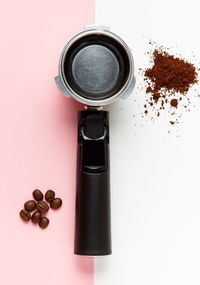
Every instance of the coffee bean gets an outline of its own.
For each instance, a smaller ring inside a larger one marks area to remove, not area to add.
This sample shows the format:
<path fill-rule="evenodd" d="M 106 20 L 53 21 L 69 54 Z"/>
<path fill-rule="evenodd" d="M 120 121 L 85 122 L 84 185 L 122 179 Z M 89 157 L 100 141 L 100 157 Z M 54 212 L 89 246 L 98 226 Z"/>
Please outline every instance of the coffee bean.
<path fill-rule="evenodd" d="M 33 196 L 36 201 L 44 200 L 43 199 L 43 193 L 38 189 L 37 189 L 33 191 Z"/>
<path fill-rule="evenodd" d="M 37 207 L 38 211 L 40 211 L 42 213 L 46 213 L 49 209 L 49 208 L 48 204 L 44 201 L 40 201 L 37 203 Z"/>
<path fill-rule="evenodd" d="M 31 217 L 31 215 L 29 211 L 25 210 L 21 210 L 20 213 L 20 217 L 25 221 L 29 221 Z"/>
<path fill-rule="evenodd" d="M 25 210 L 29 211 L 33 211 L 36 207 L 36 202 L 34 200 L 30 200 L 28 201 L 24 204 L 24 206 Z"/>
<path fill-rule="evenodd" d="M 37 211 L 35 211 L 32 215 L 31 219 L 34 224 L 35 222 L 35 224 L 40 222 L 42 214 L 41 216 L 41 212 Z"/>
<path fill-rule="evenodd" d="M 60 198 L 56 198 L 50 203 L 50 207 L 53 209 L 57 209 L 60 208 L 62 204 L 62 200 Z"/>
<path fill-rule="evenodd" d="M 39 223 L 40 228 L 45 229 L 48 225 L 49 223 L 49 219 L 45 217 L 42 217 Z"/>
<path fill-rule="evenodd" d="M 45 195 L 45 200 L 50 203 L 52 202 L 55 196 L 55 192 L 52 190 L 48 190 Z"/>

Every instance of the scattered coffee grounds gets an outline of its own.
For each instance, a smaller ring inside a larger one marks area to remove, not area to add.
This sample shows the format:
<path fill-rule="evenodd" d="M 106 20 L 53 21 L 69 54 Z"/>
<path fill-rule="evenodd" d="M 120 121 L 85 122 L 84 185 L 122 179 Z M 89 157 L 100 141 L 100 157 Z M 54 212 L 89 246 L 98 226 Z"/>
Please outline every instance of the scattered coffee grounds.
<path fill-rule="evenodd" d="M 173 99 L 170 101 L 170 105 L 173 107 L 176 107 L 177 109 L 178 104 L 178 100 L 177 99 Z"/>
<path fill-rule="evenodd" d="M 49 219 L 46 217 L 42 217 L 39 223 L 40 228 L 45 229 L 49 224 Z"/>
<path fill-rule="evenodd" d="M 33 197 L 36 201 L 40 201 L 43 200 L 43 193 L 38 189 L 37 189 L 33 191 Z"/>
<path fill-rule="evenodd" d="M 39 201 L 37 204 L 37 210 L 42 213 L 46 213 L 49 209 L 49 208 L 48 204 L 44 201 Z"/>
<path fill-rule="evenodd" d="M 55 192 L 52 190 L 48 190 L 45 194 L 45 200 L 50 203 L 51 202 L 52 202 L 55 196 Z"/>
<path fill-rule="evenodd" d="M 39 189 L 35 189 L 32 194 L 35 201 L 34 200 L 30 200 L 26 202 L 25 202 L 23 211 L 22 209 L 19 214 L 22 219 L 23 220 L 27 222 L 31 220 L 33 224 L 38 224 L 40 228 L 45 229 L 49 224 L 49 219 L 43 215 L 47 213 L 49 209 L 49 205 L 43 200 L 44 195 L 43 194 Z M 50 203 L 50 207 L 53 209 L 57 209 L 61 207 L 63 201 L 59 198 L 54 198 L 55 196 L 55 192 L 51 190 L 48 190 L 45 195 L 45 198 L 48 203 Z M 31 212 L 36 209 L 37 207 L 37 210 L 31 215 L 30 211 Z"/>
<path fill-rule="evenodd" d="M 194 84 L 198 83 L 198 76 L 196 67 L 191 63 L 183 59 L 170 54 L 165 51 L 163 47 L 159 48 L 156 47 L 151 53 L 151 59 L 152 67 L 143 70 L 144 78 L 147 85 L 146 90 L 146 103 L 144 106 L 144 113 L 146 116 L 153 113 L 149 111 L 154 110 L 156 116 L 159 117 L 160 115 L 160 111 L 167 108 L 168 112 L 172 115 L 176 114 L 175 110 L 182 107 L 187 108 L 190 103 L 190 98 L 188 98 L 187 94 L 189 90 Z M 179 117 L 174 120 L 169 121 L 172 125 L 178 122 Z M 149 43 L 153 45 L 151 41 Z"/>
<path fill-rule="evenodd" d="M 33 213 L 31 219 L 34 224 L 36 224 L 40 222 L 42 216 L 41 212 L 37 211 Z"/>
<path fill-rule="evenodd" d="M 34 200 L 30 200 L 28 201 L 24 204 L 24 206 L 25 210 L 30 211 L 30 212 L 34 210 L 35 210 L 36 206 L 36 202 Z"/>
<path fill-rule="evenodd" d="M 146 89 L 146 93 L 153 93 L 153 90 L 149 85 Z"/>
<path fill-rule="evenodd" d="M 21 210 L 20 213 L 20 217 L 25 221 L 29 221 L 31 219 L 31 215 L 29 211 L 25 210 Z"/>
<path fill-rule="evenodd" d="M 56 198 L 50 203 L 50 207 L 53 209 L 57 209 L 60 208 L 62 204 L 62 200 L 60 198 Z"/>
<path fill-rule="evenodd" d="M 155 102 L 157 102 L 161 96 L 158 92 L 154 92 L 153 94 L 153 98 Z"/>

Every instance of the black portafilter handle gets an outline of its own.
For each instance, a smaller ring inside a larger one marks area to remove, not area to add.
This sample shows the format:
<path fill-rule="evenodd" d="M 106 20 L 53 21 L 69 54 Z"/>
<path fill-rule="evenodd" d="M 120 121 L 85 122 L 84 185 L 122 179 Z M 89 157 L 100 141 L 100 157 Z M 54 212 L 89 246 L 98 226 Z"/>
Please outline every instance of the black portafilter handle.
<path fill-rule="evenodd" d="M 111 254 L 111 232 L 110 209 L 110 182 L 109 159 L 109 132 L 108 111 L 88 110 L 79 112 L 78 129 L 78 141 L 77 164 L 77 178 L 76 201 L 75 230 L 75 234 L 74 253 L 80 255 L 95 256 Z"/>

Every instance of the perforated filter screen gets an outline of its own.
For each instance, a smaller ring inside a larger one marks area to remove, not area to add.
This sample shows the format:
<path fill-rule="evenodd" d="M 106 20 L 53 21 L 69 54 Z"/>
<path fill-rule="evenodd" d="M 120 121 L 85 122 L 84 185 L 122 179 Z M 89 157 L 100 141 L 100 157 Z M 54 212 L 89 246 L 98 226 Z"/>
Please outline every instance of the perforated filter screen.
<path fill-rule="evenodd" d="M 88 35 L 81 38 L 74 42 L 67 51 L 63 59 L 63 76 L 66 82 L 76 94 L 87 99 L 97 101 L 106 99 L 115 95 L 123 86 L 126 82 L 129 72 L 129 61 L 127 53 L 123 46 L 117 41 L 110 37 L 104 35 L 94 34 L 92 35 Z"/>
<path fill-rule="evenodd" d="M 80 88 L 87 92 L 93 92 L 94 97 L 98 96 L 99 93 L 108 92 L 114 88 L 116 84 L 118 78 L 119 72 L 119 64 L 117 59 L 115 55 L 107 47 L 100 45 L 90 45 L 85 47 L 78 52 L 74 58 L 72 65 L 72 73 L 75 81 Z"/>

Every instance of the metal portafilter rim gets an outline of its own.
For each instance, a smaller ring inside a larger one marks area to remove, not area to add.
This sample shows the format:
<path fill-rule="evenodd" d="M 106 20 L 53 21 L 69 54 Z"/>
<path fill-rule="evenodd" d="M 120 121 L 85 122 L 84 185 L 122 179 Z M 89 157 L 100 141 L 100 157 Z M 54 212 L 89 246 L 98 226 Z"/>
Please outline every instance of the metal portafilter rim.
<path fill-rule="evenodd" d="M 110 31 L 104 30 L 97 30 L 94 29 L 90 30 L 86 30 L 78 34 L 71 39 L 65 46 L 61 54 L 59 61 L 59 66 L 58 70 L 59 74 L 56 79 L 57 85 L 59 85 L 61 90 L 64 95 L 68 97 L 72 97 L 76 100 L 86 105 L 91 106 L 103 106 L 114 102 L 120 98 L 127 98 L 130 94 L 133 89 L 135 84 L 134 69 L 134 64 L 132 55 L 130 50 L 126 43 L 118 36 Z M 129 73 L 127 78 L 125 82 L 118 92 L 107 98 L 97 100 L 93 100 L 83 97 L 74 91 L 69 84 L 66 79 L 64 69 L 64 64 L 67 53 L 70 47 L 78 40 L 91 35 L 101 35 L 106 36 L 118 42 L 122 46 L 126 53 L 128 58 L 129 64 Z"/>

